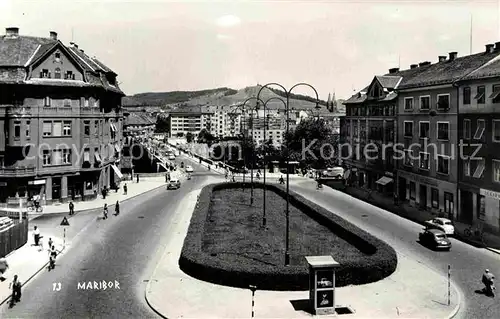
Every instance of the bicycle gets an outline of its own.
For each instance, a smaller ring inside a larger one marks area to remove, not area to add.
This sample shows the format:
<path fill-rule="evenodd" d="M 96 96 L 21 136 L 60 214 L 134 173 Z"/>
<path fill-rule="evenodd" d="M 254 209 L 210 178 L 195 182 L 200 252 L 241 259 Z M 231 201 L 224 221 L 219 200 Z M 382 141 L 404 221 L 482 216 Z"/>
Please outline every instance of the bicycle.
<path fill-rule="evenodd" d="M 469 227 L 464 230 L 464 233 L 465 237 L 472 237 L 483 238 L 483 230 L 478 227 L 469 226 Z"/>

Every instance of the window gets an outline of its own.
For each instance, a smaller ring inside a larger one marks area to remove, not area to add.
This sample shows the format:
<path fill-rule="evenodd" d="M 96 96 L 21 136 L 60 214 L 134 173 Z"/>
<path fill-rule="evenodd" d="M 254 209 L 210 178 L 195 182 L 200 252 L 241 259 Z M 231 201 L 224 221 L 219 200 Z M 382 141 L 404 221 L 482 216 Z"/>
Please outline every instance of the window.
<path fill-rule="evenodd" d="M 45 97 L 44 100 L 44 106 L 49 107 L 51 106 L 51 98 L 49 97 Z"/>
<path fill-rule="evenodd" d="M 493 85 L 493 91 L 491 95 L 489 96 L 492 100 L 493 103 L 500 103 L 500 85 L 496 84 L 498 85 Z"/>
<path fill-rule="evenodd" d="M 407 137 L 412 137 L 413 135 L 413 122 L 411 121 L 405 121 L 404 124 L 404 136 Z"/>
<path fill-rule="evenodd" d="M 408 149 L 409 150 L 405 150 L 405 152 L 404 165 L 409 166 L 413 166 L 413 151 Z"/>
<path fill-rule="evenodd" d="M 65 107 L 71 107 L 71 99 L 64 99 L 63 104 Z"/>
<path fill-rule="evenodd" d="M 27 139 L 30 139 L 30 127 L 31 123 L 30 121 L 26 121 L 26 127 L 25 134 Z"/>
<path fill-rule="evenodd" d="M 471 173 L 471 170 L 470 159 L 466 158 L 467 159 L 464 159 L 463 163 L 464 173 L 463 171 L 464 176 L 465 176 L 469 177 Z"/>
<path fill-rule="evenodd" d="M 449 123 L 447 122 L 438 122 L 437 125 L 437 139 L 440 140 L 448 140 L 449 138 Z"/>
<path fill-rule="evenodd" d="M 494 159 L 492 160 L 493 168 L 493 181 L 497 183 L 500 183 L 500 160 L 496 160 Z"/>
<path fill-rule="evenodd" d="M 86 136 L 90 136 L 90 121 L 84 121 L 84 135 Z"/>
<path fill-rule="evenodd" d="M 485 122 L 483 119 L 479 119 L 478 121 L 477 119 L 477 126 L 476 131 L 474 137 L 474 139 L 482 139 L 483 134 L 485 130 Z"/>
<path fill-rule="evenodd" d="M 42 161 L 43 159 L 43 165 L 51 165 L 51 161 L 50 150 L 43 150 Z"/>
<path fill-rule="evenodd" d="M 473 175 L 473 178 L 481 178 L 483 174 L 485 167 L 485 160 L 483 159 L 479 159 L 481 160 L 477 160 L 477 165 Z"/>
<path fill-rule="evenodd" d="M 14 138 L 16 139 L 20 139 L 21 131 L 21 121 L 14 121 Z"/>
<path fill-rule="evenodd" d="M 60 68 L 56 68 L 54 73 L 55 79 L 61 79 L 61 70 Z"/>
<path fill-rule="evenodd" d="M 40 73 L 40 78 L 50 78 L 50 73 L 48 69 L 42 69 L 42 71 Z"/>
<path fill-rule="evenodd" d="M 409 187 L 410 189 L 410 200 L 415 200 L 416 196 L 416 186 L 415 182 L 410 181 Z"/>
<path fill-rule="evenodd" d="M 56 52 L 55 54 L 55 58 L 58 62 L 60 60 L 61 56 L 60 52 Z"/>
<path fill-rule="evenodd" d="M 478 86 L 477 89 L 477 93 L 474 99 L 476 99 L 478 104 L 484 104 L 485 102 L 485 86 Z"/>
<path fill-rule="evenodd" d="M 413 98 L 411 97 L 407 97 L 405 98 L 404 99 L 404 110 L 412 110 L 413 108 Z"/>
<path fill-rule="evenodd" d="M 76 79 L 75 78 L 75 76 L 72 71 L 66 71 L 65 75 L 65 79 L 72 80 Z"/>
<path fill-rule="evenodd" d="M 492 138 L 494 142 L 500 142 L 500 120 L 494 120 L 492 121 L 493 127 L 492 131 L 493 135 Z"/>
<path fill-rule="evenodd" d="M 52 136 L 52 122 L 48 121 L 44 121 L 46 122 L 43 122 L 43 136 Z"/>
<path fill-rule="evenodd" d="M 62 151 L 63 156 L 62 160 L 63 164 L 71 164 L 71 149 L 63 149 L 63 153 Z"/>
<path fill-rule="evenodd" d="M 471 120 L 467 119 L 466 118 L 463 122 L 463 137 L 465 140 L 469 140 L 471 137 Z"/>
<path fill-rule="evenodd" d="M 442 95 L 438 95 L 437 98 L 437 109 L 440 109 L 447 110 L 450 108 L 450 104 L 449 101 L 450 97 L 449 94 L 444 94 Z"/>
<path fill-rule="evenodd" d="M 463 90 L 463 104 L 465 105 L 469 105 L 471 102 L 471 88 L 469 87 L 464 87 Z"/>
<path fill-rule="evenodd" d="M 430 124 L 431 123 L 422 121 L 423 122 L 419 122 L 419 137 L 422 138 L 429 138 L 430 128 Z"/>
<path fill-rule="evenodd" d="M 430 108 L 430 96 L 421 96 L 420 99 L 420 109 L 423 110 L 429 110 Z"/>
<path fill-rule="evenodd" d="M 99 123 L 96 119 L 94 122 L 94 132 L 95 136 L 98 136 L 99 132 Z"/>
<path fill-rule="evenodd" d="M 438 173 L 448 175 L 449 173 L 449 158 L 448 156 L 438 155 L 437 162 L 437 171 Z"/>
<path fill-rule="evenodd" d="M 71 136 L 72 121 L 64 121 L 63 126 L 63 136 Z"/>
<path fill-rule="evenodd" d="M 53 154 L 52 163 L 54 165 L 61 165 L 62 163 L 62 150 L 53 150 Z"/>
<path fill-rule="evenodd" d="M 432 208 L 434 208 L 438 209 L 439 207 L 439 190 L 436 188 L 431 188 L 431 202 Z"/>
<path fill-rule="evenodd" d="M 84 103 L 84 107 L 89 107 L 89 99 L 87 98 L 85 98 Z"/>
<path fill-rule="evenodd" d="M 419 154 L 420 161 L 419 168 L 425 170 L 429 170 L 429 153 L 421 152 Z"/>
<path fill-rule="evenodd" d="M 90 162 L 90 150 L 89 148 L 85 148 L 84 151 L 84 156 L 83 161 L 86 162 Z"/>
<path fill-rule="evenodd" d="M 93 106 L 96 108 L 99 107 L 99 99 L 95 99 L 94 102 Z"/>
<path fill-rule="evenodd" d="M 62 136 L 62 122 L 58 121 L 52 123 L 52 130 L 53 136 Z"/>

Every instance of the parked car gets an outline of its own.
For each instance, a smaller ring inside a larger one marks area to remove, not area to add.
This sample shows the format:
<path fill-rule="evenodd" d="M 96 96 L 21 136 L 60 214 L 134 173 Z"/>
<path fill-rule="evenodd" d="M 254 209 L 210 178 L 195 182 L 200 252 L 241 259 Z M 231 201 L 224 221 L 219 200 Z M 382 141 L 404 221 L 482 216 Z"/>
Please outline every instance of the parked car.
<path fill-rule="evenodd" d="M 436 249 L 440 249 L 451 250 L 451 242 L 447 236 L 442 230 L 431 228 L 425 228 L 419 235 L 419 239 L 420 243 L 429 247 Z"/>
<path fill-rule="evenodd" d="M 331 167 L 333 168 L 328 168 L 322 172 L 322 176 L 324 177 L 331 178 L 335 178 L 339 179 L 343 178 L 344 174 L 344 169 L 341 167 Z"/>
<path fill-rule="evenodd" d="M 167 187 L 168 190 L 172 190 L 179 189 L 181 186 L 181 184 L 179 180 L 177 179 L 171 179 L 169 182 L 168 186 Z"/>
<path fill-rule="evenodd" d="M 169 160 L 175 160 L 175 156 L 172 154 L 171 153 L 168 157 Z"/>
<path fill-rule="evenodd" d="M 191 173 L 195 170 L 191 167 L 193 166 L 186 166 L 185 170 L 187 173 Z"/>
<path fill-rule="evenodd" d="M 434 219 L 426 221 L 425 223 L 428 227 L 437 229 L 441 230 L 446 233 L 446 235 L 450 236 L 454 235 L 455 231 L 453 224 L 450 219 L 444 218 L 434 218 Z"/>

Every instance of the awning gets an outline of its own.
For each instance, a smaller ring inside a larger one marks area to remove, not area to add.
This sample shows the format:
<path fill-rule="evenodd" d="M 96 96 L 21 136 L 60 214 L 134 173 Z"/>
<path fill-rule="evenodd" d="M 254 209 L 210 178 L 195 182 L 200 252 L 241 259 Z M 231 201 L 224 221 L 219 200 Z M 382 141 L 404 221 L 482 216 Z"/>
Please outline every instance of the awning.
<path fill-rule="evenodd" d="M 500 94 L 500 87 L 496 87 L 492 93 L 489 97 L 489 98 L 494 99 L 496 99 Z"/>
<path fill-rule="evenodd" d="M 98 152 L 95 152 L 95 158 L 97 162 L 102 162 L 102 161 Z"/>
<path fill-rule="evenodd" d="M 115 147 L 115 151 L 119 153 L 120 153 L 121 150 L 119 145 L 117 144 L 115 144 L 114 147 Z"/>
<path fill-rule="evenodd" d="M 112 164 L 111 166 L 115 173 L 118 177 L 120 179 L 124 178 L 123 177 L 123 175 L 116 165 L 114 165 Z"/>
<path fill-rule="evenodd" d="M 383 177 L 376 181 L 376 183 L 384 186 L 393 181 L 394 180 L 388 177 L 384 176 Z"/>

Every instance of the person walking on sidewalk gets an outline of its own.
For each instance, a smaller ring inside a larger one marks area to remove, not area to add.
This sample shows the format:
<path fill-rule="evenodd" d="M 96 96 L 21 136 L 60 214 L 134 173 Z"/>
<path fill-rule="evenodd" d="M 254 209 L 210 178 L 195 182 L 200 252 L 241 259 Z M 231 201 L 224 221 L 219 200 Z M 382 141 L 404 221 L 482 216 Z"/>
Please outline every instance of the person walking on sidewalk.
<path fill-rule="evenodd" d="M 136 174 L 136 182 L 139 183 L 139 174 Z"/>
<path fill-rule="evenodd" d="M 69 215 L 73 215 L 74 213 L 74 205 L 72 201 L 70 201 L 69 206 Z"/>
<path fill-rule="evenodd" d="M 103 213 L 103 219 L 107 219 L 108 213 L 108 208 L 107 203 L 104 204 Z"/>
<path fill-rule="evenodd" d="M 120 212 L 119 200 L 118 202 L 118 199 L 115 205 L 115 216 L 118 216 Z"/>
<path fill-rule="evenodd" d="M 34 226 L 34 238 L 35 246 L 38 246 L 39 245 L 40 237 L 41 239 L 40 235 L 40 232 L 37 226 Z"/>
<path fill-rule="evenodd" d="M 124 195 L 127 195 L 127 192 L 128 188 L 126 182 L 123 187 L 124 193 Z"/>
<path fill-rule="evenodd" d="M 53 245 L 53 241 L 52 238 L 49 238 L 48 245 L 49 251 Z"/>
<path fill-rule="evenodd" d="M 15 275 L 13 280 L 9 286 L 9 289 L 12 289 L 11 304 L 10 302 L 11 307 L 14 306 L 15 303 L 20 302 L 21 298 L 21 283 L 18 279 L 18 275 Z"/>

